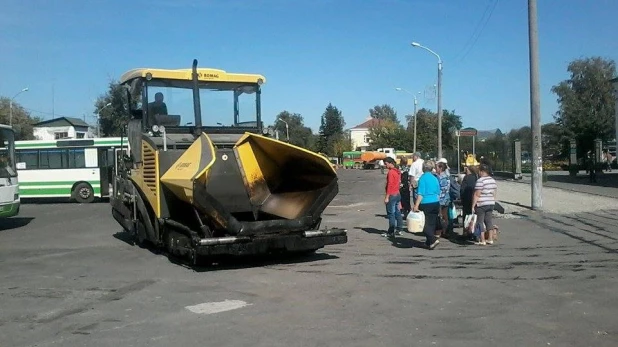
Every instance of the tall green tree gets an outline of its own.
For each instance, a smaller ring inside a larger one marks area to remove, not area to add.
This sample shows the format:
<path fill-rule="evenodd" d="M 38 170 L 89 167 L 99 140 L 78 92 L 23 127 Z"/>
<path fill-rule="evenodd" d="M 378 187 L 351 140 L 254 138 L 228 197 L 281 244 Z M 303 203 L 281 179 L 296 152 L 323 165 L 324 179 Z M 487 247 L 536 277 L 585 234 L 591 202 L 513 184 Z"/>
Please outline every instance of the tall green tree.
<path fill-rule="evenodd" d="M 104 94 L 99 96 L 95 102 L 93 114 L 97 116 L 102 137 L 116 136 L 120 136 L 129 119 L 129 113 L 127 105 L 127 99 L 126 90 L 114 80 L 111 80 L 108 85 L 108 91 Z"/>
<path fill-rule="evenodd" d="M 438 125 L 437 114 L 425 108 L 421 108 L 417 113 L 417 150 L 428 153 L 431 156 L 437 155 L 437 141 Z M 461 129 L 463 125 L 462 123 L 461 116 L 457 115 L 455 111 L 443 110 L 442 123 L 442 145 L 443 149 L 448 149 L 452 150 L 456 149 L 457 141 L 453 129 Z M 407 116 L 408 128 L 408 132 L 412 131 L 414 122 L 413 116 Z"/>
<path fill-rule="evenodd" d="M 33 132 L 33 125 L 43 120 L 39 117 L 35 117 L 31 116 L 30 112 L 17 102 L 13 101 L 12 106 L 12 125 L 15 132 L 16 140 L 30 140 L 34 139 Z M 11 124 L 10 117 L 10 98 L 6 97 L 0 97 L 0 123 L 8 125 Z"/>
<path fill-rule="evenodd" d="M 398 116 L 397 118 L 397 113 L 393 107 L 387 104 L 377 105 L 370 109 L 369 108 L 369 113 L 371 117 L 382 120 L 388 120 L 395 123 L 399 123 Z"/>
<path fill-rule="evenodd" d="M 397 150 L 403 150 L 411 152 L 413 148 L 413 134 L 410 130 L 406 130 L 402 125 L 391 120 L 383 120 L 378 124 L 370 128 L 368 136 L 371 142 L 371 149 L 374 150 L 378 148 L 394 148 Z"/>
<path fill-rule="evenodd" d="M 576 139 L 578 147 L 578 156 L 583 156 L 585 152 L 594 148 L 594 140 L 598 138 L 604 141 L 613 139 L 615 132 L 614 114 L 615 105 L 612 84 L 608 81 L 616 76 L 616 66 L 613 60 L 595 57 L 574 60 L 568 65 L 567 70 L 570 74 L 570 78 L 559 83 L 551 88 L 552 92 L 556 94 L 559 108 L 555 115 L 556 123 L 564 129 L 566 135 Z"/>
<path fill-rule="evenodd" d="M 315 150 L 315 139 L 311 128 L 304 125 L 304 121 L 303 116 L 297 113 L 291 113 L 285 110 L 277 114 L 273 128 L 279 132 L 280 139 L 286 138 L 286 130 L 289 132 L 289 137 L 290 143 L 310 150 Z M 288 126 L 288 129 L 286 129 L 286 122 Z"/>
<path fill-rule="evenodd" d="M 345 139 L 344 130 L 345 122 L 341 112 L 338 108 L 329 103 L 324 112 L 321 119 L 321 123 L 319 131 L 318 151 L 326 154 L 330 156 L 341 156 L 342 152 L 340 149 L 345 147 L 340 144 L 345 143 Z"/>
<path fill-rule="evenodd" d="M 567 159 L 569 151 L 569 140 L 562 126 L 554 122 L 550 122 L 542 125 L 542 145 L 544 158 L 549 159 Z"/>

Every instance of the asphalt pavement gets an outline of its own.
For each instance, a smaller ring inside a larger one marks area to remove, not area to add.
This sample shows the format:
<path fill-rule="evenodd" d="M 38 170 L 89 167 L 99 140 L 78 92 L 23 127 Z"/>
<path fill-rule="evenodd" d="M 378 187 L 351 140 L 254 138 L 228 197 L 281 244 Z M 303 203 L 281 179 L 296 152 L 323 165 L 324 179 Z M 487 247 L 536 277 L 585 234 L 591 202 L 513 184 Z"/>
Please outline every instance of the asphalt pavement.
<path fill-rule="evenodd" d="M 283 346 L 618 346 L 618 329 L 615 320 L 618 304 L 616 269 L 618 265 L 618 211 L 606 209 L 569 214 L 536 214 L 495 219 L 501 230 L 497 244 L 486 246 L 453 243 L 444 239 L 433 252 L 420 247 L 424 238 L 407 233 L 390 242 L 379 234 L 386 228 L 383 199 L 384 176 L 377 170 L 340 170 L 340 193 L 325 212 L 323 226 L 348 228 L 348 244 L 328 246 L 309 257 L 282 257 L 239 261 L 191 269 L 174 263 L 159 253 L 127 244 L 106 203 L 80 204 L 24 204 L 19 217 L 3 221 L 0 233 L 0 346 L 168 346 L 172 345 Z"/>

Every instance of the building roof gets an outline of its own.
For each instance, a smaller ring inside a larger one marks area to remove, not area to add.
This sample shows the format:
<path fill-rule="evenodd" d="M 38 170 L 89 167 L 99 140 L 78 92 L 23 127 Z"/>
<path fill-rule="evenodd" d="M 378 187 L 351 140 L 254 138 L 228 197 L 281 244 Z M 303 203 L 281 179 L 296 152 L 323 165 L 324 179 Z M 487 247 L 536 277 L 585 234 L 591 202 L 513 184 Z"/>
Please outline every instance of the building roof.
<path fill-rule="evenodd" d="M 77 118 L 69 117 L 61 117 L 47 120 L 34 124 L 34 127 L 47 127 L 60 126 L 64 126 L 68 125 L 78 127 L 89 127 L 90 125 L 81 119 Z"/>
<path fill-rule="evenodd" d="M 355 129 L 366 129 L 374 127 L 379 126 L 382 121 L 382 120 L 375 118 L 374 118 L 370 116 L 366 121 L 350 129 L 350 130 Z"/>

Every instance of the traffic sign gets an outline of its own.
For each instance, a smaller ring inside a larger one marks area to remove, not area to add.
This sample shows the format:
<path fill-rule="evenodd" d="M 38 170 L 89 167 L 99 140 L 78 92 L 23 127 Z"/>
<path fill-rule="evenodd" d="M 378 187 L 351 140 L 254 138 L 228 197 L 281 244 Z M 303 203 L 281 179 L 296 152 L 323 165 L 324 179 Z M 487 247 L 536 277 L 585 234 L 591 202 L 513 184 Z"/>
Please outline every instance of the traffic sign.
<path fill-rule="evenodd" d="M 473 136 L 477 136 L 477 130 L 473 128 L 467 128 L 459 130 L 459 136 L 469 137 Z"/>

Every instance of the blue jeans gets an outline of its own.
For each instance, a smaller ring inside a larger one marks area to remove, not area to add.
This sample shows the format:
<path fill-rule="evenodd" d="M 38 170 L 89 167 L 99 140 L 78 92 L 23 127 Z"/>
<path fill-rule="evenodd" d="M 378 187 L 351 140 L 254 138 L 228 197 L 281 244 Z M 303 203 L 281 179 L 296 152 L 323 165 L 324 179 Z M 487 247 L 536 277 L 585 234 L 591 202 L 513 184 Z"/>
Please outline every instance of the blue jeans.
<path fill-rule="evenodd" d="M 387 212 L 387 216 L 389 220 L 389 227 L 387 233 L 392 235 L 395 231 L 395 228 L 402 229 L 403 227 L 403 219 L 400 211 L 398 207 L 401 200 L 401 196 L 399 195 L 390 195 L 388 201 L 386 205 Z"/>
<path fill-rule="evenodd" d="M 418 196 L 418 187 L 414 188 L 412 188 L 411 197 L 411 206 L 414 206 L 416 202 L 416 200 Z"/>

